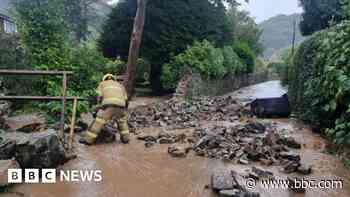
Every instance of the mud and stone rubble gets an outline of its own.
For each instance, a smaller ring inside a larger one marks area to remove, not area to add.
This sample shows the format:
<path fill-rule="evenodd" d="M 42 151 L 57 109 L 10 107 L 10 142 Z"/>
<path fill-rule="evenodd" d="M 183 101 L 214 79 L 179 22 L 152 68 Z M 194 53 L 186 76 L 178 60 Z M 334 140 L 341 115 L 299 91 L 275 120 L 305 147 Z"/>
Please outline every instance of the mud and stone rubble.
<path fill-rule="evenodd" d="M 257 197 L 261 196 L 257 193 L 251 192 L 246 188 L 246 183 L 245 178 L 236 172 L 234 171 L 227 170 L 223 170 L 221 171 L 217 171 L 211 175 L 211 187 L 213 191 L 217 193 L 221 197 Z"/>
<path fill-rule="evenodd" d="M 132 111 L 129 123 L 133 129 L 148 127 L 160 127 L 164 130 L 158 134 L 138 133 L 137 139 L 145 141 L 145 146 L 150 147 L 156 144 L 190 144 L 196 155 L 201 156 L 229 161 L 245 165 L 258 162 L 263 165 L 275 165 L 282 166 L 282 170 L 287 173 L 299 172 L 303 174 L 311 173 L 311 167 L 301 165 L 299 156 L 294 149 L 300 149 L 301 145 L 293 138 L 279 131 L 271 124 L 264 123 L 250 117 L 249 110 L 237 103 L 233 97 L 227 96 L 225 97 L 203 98 L 191 101 L 187 101 L 179 99 L 171 99 L 156 105 L 137 108 Z M 209 122 L 211 121 L 221 121 L 233 123 L 234 126 L 208 126 L 198 125 L 199 122 Z M 173 156 L 182 155 L 179 157 L 183 157 L 190 151 L 180 151 L 172 146 L 167 152 Z M 193 133 L 177 133 L 167 132 L 178 129 L 194 129 Z M 182 154 L 177 154 L 178 150 Z"/>
<path fill-rule="evenodd" d="M 212 158 L 229 160 L 241 164 L 248 164 L 252 162 L 259 162 L 264 165 L 277 165 L 288 164 L 296 167 L 293 172 L 297 171 L 297 170 L 300 165 L 300 156 L 294 152 L 294 148 L 300 148 L 300 145 L 296 146 L 297 142 L 293 140 L 293 145 L 286 143 L 286 138 L 291 139 L 289 137 L 278 134 L 276 130 L 269 128 L 258 122 L 250 122 L 244 125 L 239 125 L 231 127 L 223 127 L 215 126 L 211 128 L 198 129 L 196 134 L 198 139 L 193 148 L 197 155 Z"/>
<path fill-rule="evenodd" d="M 269 180 L 275 180 L 274 174 L 271 172 L 254 166 L 250 169 L 246 169 L 244 173 L 237 173 L 236 171 L 225 169 L 227 170 L 222 170 L 214 172 L 211 176 L 211 183 L 209 187 L 221 197 L 258 197 L 261 195 L 252 191 L 251 189 L 257 189 L 255 188 L 247 188 L 247 183 L 252 182 L 251 178 L 256 181 L 263 180 L 271 179 Z M 302 193 L 306 192 L 306 188 L 296 188 L 295 180 L 296 181 L 302 180 L 297 177 L 293 177 L 289 176 L 291 177 L 287 177 L 288 183 L 288 189 L 294 192 L 298 193 Z"/>
<path fill-rule="evenodd" d="M 64 148 L 63 144 L 59 138 L 55 130 L 49 130 L 42 132 L 37 132 L 29 134 L 18 132 L 2 132 L 0 142 L 0 160 L 6 160 L 14 158 L 19 164 L 21 168 L 54 168 L 67 161 L 66 152 Z"/>
<path fill-rule="evenodd" d="M 152 126 L 157 127 L 166 127 L 170 129 L 194 128 L 199 126 L 199 121 L 224 121 L 233 122 L 239 120 L 247 109 L 236 102 L 237 101 L 230 96 L 226 97 L 202 98 L 189 101 L 174 98 L 155 105 L 139 107 L 132 110 L 130 114 L 129 124 L 131 129 L 134 130 L 139 128 L 150 127 Z"/>
<path fill-rule="evenodd" d="M 189 143 L 187 144 L 193 143 L 196 141 L 195 140 L 192 133 L 190 132 L 174 132 L 160 131 L 160 132 L 153 134 L 142 133 L 137 135 L 137 139 L 143 141 L 145 141 L 145 145 L 146 147 L 150 147 L 158 143 L 161 144 L 172 144 L 177 143 L 182 144 Z"/>
<path fill-rule="evenodd" d="M 173 132 L 164 130 L 153 134 L 145 133 L 141 133 L 137 135 L 137 139 L 145 142 L 145 147 L 150 147 L 156 144 L 170 144 L 168 152 L 171 156 L 178 157 L 185 157 L 192 150 L 198 156 L 224 160 L 245 165 L 257 163 L 267 166 L 275 165 L 282 167 L 282 171 L 286 173 L 292 173 L 297 172 L 306 175 L 312 172 L 311 166 L 301 163 L 300 155 L 295 151 L 302 146 L 292 138 L 284 134 L 279 132 L 269 124 L 264 124 L 255 120 L 246 123 L 238 124 L 234 126 L 214 126 L 202 128 L 198 128 L 181 132 Z"/>

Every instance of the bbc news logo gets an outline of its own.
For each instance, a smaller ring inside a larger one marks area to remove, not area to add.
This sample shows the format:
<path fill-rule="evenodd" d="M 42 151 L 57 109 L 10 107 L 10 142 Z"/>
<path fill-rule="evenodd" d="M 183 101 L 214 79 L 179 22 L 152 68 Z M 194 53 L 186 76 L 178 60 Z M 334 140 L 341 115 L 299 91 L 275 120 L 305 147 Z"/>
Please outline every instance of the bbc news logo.
<path fill-rule="evenodd" d="M 60 170 L 57 175 L 56 169 L 23 169 L 25 170 L 19 169 L 8 169 L 8 183 L 56 183 L 57 179 L 61 182 L 102 182 L 102 170 Z"/>

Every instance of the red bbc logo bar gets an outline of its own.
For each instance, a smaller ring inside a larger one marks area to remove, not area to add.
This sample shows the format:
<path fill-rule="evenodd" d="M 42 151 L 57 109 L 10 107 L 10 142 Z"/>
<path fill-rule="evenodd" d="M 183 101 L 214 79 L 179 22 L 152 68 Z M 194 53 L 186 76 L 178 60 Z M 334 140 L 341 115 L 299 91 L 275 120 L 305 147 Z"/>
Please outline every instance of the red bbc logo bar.
<path fill-rule="evenodd" d="M 39 183 L 40 181 L 40 176 L 39 169 L 24 169 L 26 170 L 18 169 L 8 169 L 8 183 Z M 42 169 L 41 172 L 41 182 L 44 183 L 56 183 L 56 169 Z"/>

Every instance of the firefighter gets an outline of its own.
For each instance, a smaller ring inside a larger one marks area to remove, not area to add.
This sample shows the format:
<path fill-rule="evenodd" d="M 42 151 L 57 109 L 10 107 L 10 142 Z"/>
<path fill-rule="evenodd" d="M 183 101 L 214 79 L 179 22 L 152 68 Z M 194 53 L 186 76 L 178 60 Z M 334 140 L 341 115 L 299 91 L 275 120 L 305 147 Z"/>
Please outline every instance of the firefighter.
<path fill-rule="evenodd" d="M 86 132 L 84 137 L 78 141 L 83 144 L 90 145 L 94 144 L 98 136 L 105 124 L 113 119 L 117 120 L 118 127 L 121 137 L 121 141 L 125 144 L 129 143 L 129 135 L 127 107 L 128 107 L 128 99 L 126 91 L 123 85 L 116 81 L 116 77 L 111 74 L 106 74 L 103 78 L 97 89 L 98 97 L 98 103 L 101 104 L 97 109 L 97 114 L 95 119 L 89 127 L 87 132 Z"/>

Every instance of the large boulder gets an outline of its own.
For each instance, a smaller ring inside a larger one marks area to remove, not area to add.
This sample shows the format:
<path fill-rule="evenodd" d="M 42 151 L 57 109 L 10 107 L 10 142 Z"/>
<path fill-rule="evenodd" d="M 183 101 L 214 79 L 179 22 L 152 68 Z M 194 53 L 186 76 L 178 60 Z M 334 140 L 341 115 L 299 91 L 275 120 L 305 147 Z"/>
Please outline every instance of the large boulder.
<path fill-rule="evenodd" d="M 45 127 L 45 123 L 46 121 L 44 117 L 38 114 L 25 114 L 27 115 L 22 115 L 18 116 L 10 117 L 5 118 L 5 128 L 7 128 L 12 131 L 19 131 L 28 133 L 31 132 L 35 131 L 39 131 Z"/>
<path fill-rule="evenodd" d="M 59 136 L 55 130 L 47 130 L 47 131 L 28 134 L 17 132 L 10 132 L 5 135 L 6 140 L 15 142 L 15 154 L 13 155 L 18 162 L 22 168 L 54 168 L 66 161 L 66 153 L 63 144 L 60 140 Z"/>
<path fill-rule="evenodd" d="M 15 154 L 16 144 L 14 140 L 7 139 L 3 137 L 6 134 L 2 131 L 0 131 L 0 136 L 1 134 L 0 141 L 0 160 L 4 160 L 11 159 Z"/>

